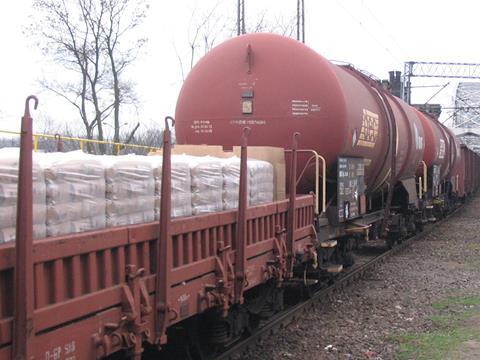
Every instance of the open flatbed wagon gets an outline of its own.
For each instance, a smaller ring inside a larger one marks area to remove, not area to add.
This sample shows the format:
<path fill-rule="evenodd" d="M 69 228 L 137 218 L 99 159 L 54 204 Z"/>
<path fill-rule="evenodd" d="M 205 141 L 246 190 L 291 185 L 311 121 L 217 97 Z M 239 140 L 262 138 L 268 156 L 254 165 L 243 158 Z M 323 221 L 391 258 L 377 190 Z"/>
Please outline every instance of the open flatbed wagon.
<path fill-rule="evenodd" d="M 247 134 L 243 138 L 241 164 L 239 209 L 171 220 L 169 208 L 171 188 L 170 168 L 170 132 L 167 124 L 164 136 L 164 148 L 160 221 L 32 241 L 31 169 L 32 137 L 28 98 L 22 124 L 22 143 L 20 159 L 18 212 L 16 244 L 0 244 L 0 360 L 19 359 L 100 359 L 122 351 L 125 358 L 140 359 L 145 347 L 161 347 L 168 343 L 168 332 L 171 327 L 208 311 L 217 312 L 226 318 L 233 307 L 243 304 L 249 290 L 268 282 L 280 288 L 282 281 L 292 276 L 293 263 L 298 249 L 303 253 L 314 245 L 316 239 L 314 227 L 315 199 L 313 195 L 293 196 L 289 199 L 248 208 L 246 190 Z M 295 182 L 296 175 L 294 170 L 290 176 Z"/>

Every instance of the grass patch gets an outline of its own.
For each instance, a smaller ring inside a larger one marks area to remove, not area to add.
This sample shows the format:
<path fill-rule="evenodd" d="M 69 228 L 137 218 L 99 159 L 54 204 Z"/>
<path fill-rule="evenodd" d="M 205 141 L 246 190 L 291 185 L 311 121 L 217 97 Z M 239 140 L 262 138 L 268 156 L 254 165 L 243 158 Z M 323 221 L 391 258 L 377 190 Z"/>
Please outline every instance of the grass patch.
<path fill-rule="evenodd" d="M 395 336 L 400 345 L 400 349 L 397 357 L 402 360 L 412 359 L 421 360 L 439 360 L 448 359 L 450 354 L 459 349 L 462 343 L 472 340 L 480 341 L 480 327 L 466 324 L 467 320 L 476 317 L 480 316 L 480 295 L 470 295 L 472 296 L 453 297 L 449 297 L 433 304 L 433 308 L 438 312 L 430 318 L 434 324 L 434 329 L 426 333 L 413 333 Z"/>
<path fill-rule="evenodd" d="M 433 308 L 441 311 L 445 310 L 449 308 L 453 310 L 471 309 L 476 308 L 480 308 L 480 296 L 476 295 L 468 295 L 470 296 L 456 297 L 452 296 L 440 301 L 433 304 Z"/>
<path fill-rule="evenodd" d="M 478 260 L 478 256 L 472 257 L 474 256 L 467 258 L 464 265 L 467 270 L 480 271 L 480 260 Z"/>
<path fill-rule="evenodd" d="M 441 360 L 448 359 L 449 354 L 455 351 L 463 343 L 470 340 L 476 340 L 480 339 L 480 330 L 463 327 L 452 329 L 447 331 L 443 330 L 438 330 L 430 333 L 420 334 L 411 334 L 399 337 L 400 345 L 400 351 L 397 358 L 404 360 L 412 359 L 421 360 Z"/>
<path fill-rule="evenodd" d="M 480 243 L 471 243 L 467 245 L 467 248 L 471 250 L 480 250 Z"/>

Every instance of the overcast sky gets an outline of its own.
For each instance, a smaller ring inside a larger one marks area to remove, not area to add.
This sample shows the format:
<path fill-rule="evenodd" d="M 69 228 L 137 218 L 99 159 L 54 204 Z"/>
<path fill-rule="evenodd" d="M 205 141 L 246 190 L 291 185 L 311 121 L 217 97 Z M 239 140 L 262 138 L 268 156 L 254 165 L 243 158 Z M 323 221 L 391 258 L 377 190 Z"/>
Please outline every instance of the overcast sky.
<path fill-rule="evenodd" d="M 387 78 L 389 70 L 403 70 L 404 61 L 480 62 L 480 47 L 478 43 L 478 17 L 480 13 L 480 3 L 473 0 L 439 1 L 429 0 L 409 0 L 397 1 L 375 0 L 305 0 L 306 16 L 306 44 L 328 59 L 348 62 L 381 78 Z M 231 29 L 235 26 L 236 10 L 236 0 L 151 0 L 151 7 L 141 31 L 149 40 L 143 54 L 129 74 L 136 83 L 141 103 L 138 114 L 131 114 L 131 121 L 146 123 L 159 122 L 164 116 L 174 114 L 176 99 L 182 83 L 182 77 L 178 57 L 188 62 L 188 37 L 200 17 L 215 7 L 216 11 Z M 37 94 L 41 104 L 37 116 L 48 116 L 59 122 L 74 121 L 75 113 L 66 105 L 48 93 L 41 92 L 36 82 L 41 76 L 52 73 L 41 54 L 23 34 L 23 27 L 30 22 L 32 0 L 16 0 L 16 2 L 0 2 L 0 33 L 2 48 L 0 72 L 0 129 L 17 130 L 23 110 L 25 97 L 30 94 Z M 247 23 L 254 24 L 264 12 L 268 22 L 272 23 L 279 19 L 285 23 L 296 14 L 296 0 L 245 0 Z M 431 102 L 440 102 L 445 106 L 451 106 L 456 82 L 452 80 L 450 85 Z M 430 88 L 424 91 L 414 90 L 414 102 L 425 101 L 438 90 Z M 446 84 L 449 80 L 431 79 L 430 84 Z"/>

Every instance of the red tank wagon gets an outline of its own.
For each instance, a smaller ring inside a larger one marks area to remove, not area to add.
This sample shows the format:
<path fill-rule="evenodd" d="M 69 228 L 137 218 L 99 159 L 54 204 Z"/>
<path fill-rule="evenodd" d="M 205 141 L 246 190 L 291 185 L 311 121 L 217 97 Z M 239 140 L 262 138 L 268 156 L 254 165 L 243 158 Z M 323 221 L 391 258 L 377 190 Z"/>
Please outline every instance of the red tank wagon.
<path fill-rule="evenodd" d="M 252 34 L 232 39 L 215 48 L 200 61 L 187 77 L 178 99 L 176 115 L 177 123 L 177 139 L 179 143 L 211 144 L 229 146 L 233 145 L 235 131 L 246 124 L 256 130 L 250 140 L 252 145 L 264 145 L 287 147 L 291 132 L 302 133 L 301 148 L 314 150 L 325 158 L 330 170 L 336 167 L 339 155 L 365 158 L 365 181 L 368 191 L 372 191 L 384 185 L 389 175 L 392 150 L 395 150 L 396 165 L 394 171 L 396 180 L 412 178 L 422 159 L 424 140 L 422 124 L 415 110 L 388 93 L 377 88 L 371 79 L 349 66 L 336 66 L 303 44 L 292 39 L 272 34 Z M 305 193 L 315 189 L 306 182 L 314 176 L 312 171 L 308 171 L 299 190 Z M 195 124 L 208 124 L 210 131 L 202 132 Z M 299 169 L 304 168 L 307 158 L 303 157 L 299 162 Z"/>
<path fill-rule="evenodd" d="M 302 150 L 304 155 L 299 158 L 298 170 L 302 175 L 298 182 L 300 192 L 315 191 L 322 206 L 323 217 L 327 217 L 330 225 L 344 224 L 335 230 L 348 228 L 348 223 L 370 227 L 373 234 L 388 232 L 391 237 L 398 239 L 421 229 L 424 223 L 435 218 L 430 212 L 434 207 L 438 217 L 452 207 L 462 192 L 460 144 L 451 131 L 437 121 L 413 108 L 384 89 L 378 81 L 348 65 L 334 65 L 303 44 L 292 39 L 272 34 L 250 34 L 232 39 L 215 48 L 201 60 L 188 76 L 180 93 L 176 113 L 178 142 L 231 146 L 236 128 L 246 124 L 258 130 L 251 140 L 252 145 L 284 146 L 289 133 L 297 131 L 302 134 Z M 327 166 L 326 175 L 315 171 L 311 155 L 324 159 Z M 322 191 L 316 185 L 321 175 L 325 185 Z M 200 124 L 206 124 L 208 131 L 202 131 Z M 356 168 L 356 176 L 351 170 Z"/>

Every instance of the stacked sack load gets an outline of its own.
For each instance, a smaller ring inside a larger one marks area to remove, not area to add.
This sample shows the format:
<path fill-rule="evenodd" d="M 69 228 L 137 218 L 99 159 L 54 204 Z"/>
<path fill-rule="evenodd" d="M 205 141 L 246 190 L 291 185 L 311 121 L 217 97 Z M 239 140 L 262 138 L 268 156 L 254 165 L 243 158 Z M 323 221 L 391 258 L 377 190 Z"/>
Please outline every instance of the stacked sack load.
<path fill-rule="evenodd" d="M 201 157 L 182 155 L 185 160 L 190 165 L 191 179 L 192 209 L 193 215 L 215 212 L 223 210 L 223 198 L 222 200 L 223 188 L 222 159 L 208 156 Z"/>
<path fill-rule="evenodd" d="M 274 201 L 274 170 L 272 164 L 266 161 L 248 159 L 247 164 L 247 175 L 248 179 L 247 188 L 249 202 L 249 206 L 253 206 Z M 240 167 L 240 159 L 236 156 L 222 160 L 223 185 L 223 209 L 233 209 L 238 207 L 239 193 Z"/>
<path fill-rule="evenodd" d="M 47 235 L 52 236 L 89 231 L 105 228 L 106 221 L 105 216 L 105 171 L 102 163 L 98 157 L 86 154 L 81 151 L 75 151 L 67 153 L 44 154 L 41 159 L 44 167 L 47 192 Z"/>
<path fill-rule="evenodd" d="M 183 217 L 192 215 L 192 203 L 190 169 L 188 161 L 186 160 L 184 156 L 173 155 L 171 159 L 171 217 Z M 153 155 L 146 158 L 151 162 L 153 169 L 153 174 L 155 182 L 155 220 L 159 220 L 160 216 L 161 185 L 162 177 L 162 163 L 163 157 Z"/>
<path fill-rule="evenodd" d="M 106 206 L 107 227 L 120 226 L 150 222 L 154 220 L 155 184 L 152 165 L 146 156 L 126 155 L 122 156 L 103 156 L 102 160 L 105 167 L 107 208 Z"/>
<path fill-rule="evenodd" d="M 249 186 L 248 190 L 249 194 L 249 202 L 250 206 L 273 202 L 274 200 L 274 169 L 272 164 L 266 161 L 248 159 L 248 170 Z"/>
<path fill-rule="evenodd" d="M 4 148 L 0 150 L 0 244 L 7 242 L 14 241 L 16 234 L 16 223 L 18 184 L 19 152 L 19 148 Z M 46 237 L 46 228 L 45 224 L 46 212 L 46 192 L 43 169 L 40 166 L 37 158 L 34 153 L 32 170 L 33 172 L 33 234 L 34 239 L 40 239 Z"/>

